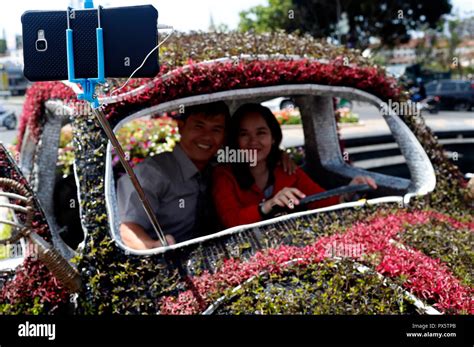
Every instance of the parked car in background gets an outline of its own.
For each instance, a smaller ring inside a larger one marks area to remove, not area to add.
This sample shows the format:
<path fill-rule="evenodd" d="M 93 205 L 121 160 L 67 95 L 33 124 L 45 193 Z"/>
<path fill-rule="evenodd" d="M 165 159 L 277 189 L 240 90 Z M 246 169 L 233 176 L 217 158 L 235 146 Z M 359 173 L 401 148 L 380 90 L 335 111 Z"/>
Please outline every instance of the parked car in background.
<path fill-rule="evenodd" d="M 9 88 L 12 96 L 19 95 L 25 95 L 26 91 L 30 84 L 30 83 L 25 77 L 23 73 L 23 68 L 19 66 L 9 66 L 7 68 Z"/>
<path fill-rule="evenodd" d="M 430 96 L 438 96 L 440 100 L 440 109 L 452 109 L 462 111 L 473 109 L 474 105 L 474 82 L 466 80 L 439 80 L 430 82 L 426 86 L 426 93 Z"/>
<path fill-rule="evenodd" d="M 8 130 L 12 130 L 16 129 L 17 121 L 16 115 L 13 111 L 5 109 L 3 105 L 1 103 L 0 106 L 0 127 L 4 127 L 8 129 Z"/>
<path fill-rule="evenodd" d="M 295 108 L 295 103 L 292 97 L 278 97 L 273 99 L 266 101 L 261 104 L 266 107 L 267 107 L 273 112 L 282 111 L 280 110 Z"/>
<path fill-rule="evenodd" d="M 5 98 L 10 96 L 11 94 L 8 83 L 8 75 L 6 71 L 4 66 L 1 63 L 0 66 L 0 97 L 4 97 Z"/>
<path fill-rule="evenodd" d="M 4 64 L 0 64 L 0 96 L 5 97 L 13 96 L 18 95 L 24 95 L 30 83 L 24 76 L 22 67 L 9 62 Z"/>

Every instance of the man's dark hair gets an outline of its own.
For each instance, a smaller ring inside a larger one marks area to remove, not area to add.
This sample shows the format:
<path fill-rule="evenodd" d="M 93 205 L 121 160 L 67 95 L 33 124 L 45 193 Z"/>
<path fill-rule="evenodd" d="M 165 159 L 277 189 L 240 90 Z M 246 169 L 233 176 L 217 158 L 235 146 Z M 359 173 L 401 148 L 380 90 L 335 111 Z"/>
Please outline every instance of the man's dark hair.
<path fill-rule="evenodd" d="M 250 113 L 257 113 L 262 116 L 270 130 L 274 142 L 267 158 L 267 165 L 270 175 L 268 180 L 273 181 L 273 172 L 277 164 L 280 160 L 282 151 L 279 149 L 282 139 L 282 132 L 281 127 L 274 115 L 269 108 L 255 103 L 247 103 L 238 108 L 232 117 L 228 130 L 228 140 L 230 148 L 237 149 L 239 148 L 238 141 L 240 126 L 243 117 Z M 249 189 L 253 185 L 255 181 L 250 171 L 248 163 L 234 163 L 232 166 L 232 170 L 239 185 L 242 189 Z"/>
<path fill-rule="evenodd" d="M 216 116 L 222 114 L 225 116 L 226 127 L 230 119 L 230 113 L 228 107 L 224 101 L 215 102 L 184 107 L 184 113 L 179 115 L 181 116 L 177 119 L 186 120 L 190 116 L 194 114 L 203 114 L 207 116 Z"/>

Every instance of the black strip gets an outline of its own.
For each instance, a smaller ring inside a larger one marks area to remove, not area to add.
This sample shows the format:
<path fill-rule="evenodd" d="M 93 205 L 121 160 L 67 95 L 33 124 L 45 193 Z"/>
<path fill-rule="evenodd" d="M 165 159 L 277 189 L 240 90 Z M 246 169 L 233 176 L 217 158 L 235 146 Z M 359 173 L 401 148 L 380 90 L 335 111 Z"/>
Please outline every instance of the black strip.
<path fill-rule="evenodd" d="M 183 343 L 225 344 L 236 343 L 276 344 L 282 343 L 291 345 L 305 343 L 316 345 L 325 344 L 364 344 L 416 346 L 425 345 L 457 346 L 472 345 L 474 317 L 467 316 L 243 316 L 109 316 L 93 317 L 69 316 L 65 317 L 43 316 L 0 316 L 1 331 L 0 342 L 2 347 L 8 344 L 134 344 L 152 343 L 156 345 Z M 26 322 L 39 324 L 55 323 L 55 341 L 49 341 L 47 337 L 18 337 L 19 325 Z M 455 333 L 457 337 L 407 337 L 407 333 L 431 334 L 436 333 Z"/>

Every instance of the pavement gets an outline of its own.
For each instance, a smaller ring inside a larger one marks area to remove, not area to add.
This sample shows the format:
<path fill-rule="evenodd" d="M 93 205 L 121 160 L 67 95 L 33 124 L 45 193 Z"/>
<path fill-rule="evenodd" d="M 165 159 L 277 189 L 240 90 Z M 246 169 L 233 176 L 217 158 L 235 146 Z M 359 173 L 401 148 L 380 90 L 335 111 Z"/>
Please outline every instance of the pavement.
<path fill-rule="evenodd" d="M 353 112 L 359 115 L 360 122 L 357 124 L 340 124 L 341 139 L 348 139 L 390 134 L 389 128 L 384 119 L 377 108 L 369 104 L 355 103 Z M 435 115 L 427 114 L 422 114 L 427 124 L 434 132 L 447 131 L 457 131 L 474 130 L 474 111 L 459 112 L 455 111 L 441 111 Z M 304 144 L 304 137 L 303 130 L 301 125 L 288 125 L 282 127 L 283 133 L 283 139 L 282 144 L 285 148 L 299 146 Z"/>
<path fill-rule="evenodd" d="M 10 96 L 5 102 L 10 105 L 18 105 L 23 106 L 23 104 L 25 100 L 25 96 Z"/>

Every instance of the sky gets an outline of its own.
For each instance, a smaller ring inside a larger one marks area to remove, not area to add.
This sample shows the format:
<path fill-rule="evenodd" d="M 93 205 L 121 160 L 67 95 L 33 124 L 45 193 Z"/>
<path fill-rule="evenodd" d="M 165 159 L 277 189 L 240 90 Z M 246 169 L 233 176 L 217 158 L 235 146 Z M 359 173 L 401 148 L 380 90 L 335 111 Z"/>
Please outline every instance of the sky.
<path fill-rule="evenodd" d="M 172 25 L 175 29 L 182 31 L 199 30 L 207 30 L 210 23 L 210 16 L 212 15 L 215 25 L 222 23 L 226 24 L 230 29 L 235 29 L 239 21 L 239 12 L 254 6 L 268 4 L 267 0 L 146 0 L 95 0 L 94 4 L 106 7 L 127 6 L 145 4 L 152 4 L 158 9 L 159 15 L 159 23 L 162 24 Z M 0 37 L 3 37 L 3 30 L 5 30 L 9 47 L 14 49 L 15 39 L 15 34 L 21 34 L 21 14 L 27 10 L 57 10 L 66 9 L 69 4 L 73 1 L 77 3 L 82 4 L 81 0 L 4 0 L 0 2 Z M 474 0 L 451 0 L 454 7 L 454 12 L 459 11 L 459 14 L 464 15 L 467 13 L 474 15 Z"/>

